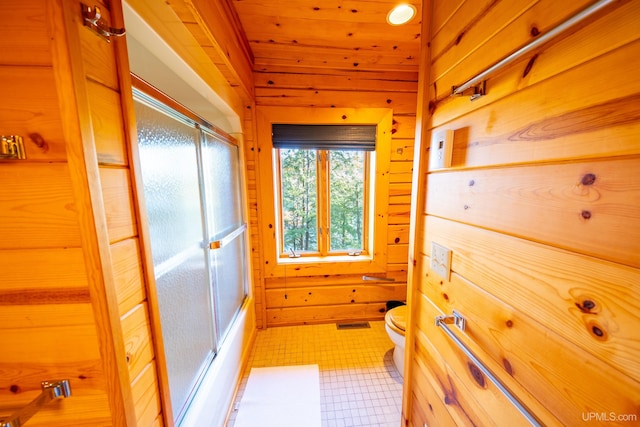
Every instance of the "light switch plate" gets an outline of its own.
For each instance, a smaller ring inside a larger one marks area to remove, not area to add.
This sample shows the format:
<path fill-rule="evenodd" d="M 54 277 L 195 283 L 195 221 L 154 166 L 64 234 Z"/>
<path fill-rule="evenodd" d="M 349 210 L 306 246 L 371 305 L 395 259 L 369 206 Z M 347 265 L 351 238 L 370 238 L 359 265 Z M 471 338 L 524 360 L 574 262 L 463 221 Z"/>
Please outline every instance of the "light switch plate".
<path fill-rule="evenodd" d="M 444 279 L 450 281 L 451 259 L 452 255 L 451 250 L 437 243 L 433 242 L 431 244 L 431 249 L 430 268 Z"/>
<path fill-rule="evenodd" d="M 434 131 L 432 134 L 430 150 L 430 170 L 447 168 L 451 167 L 453 149 L 454 131 L 447 129 Z"/>

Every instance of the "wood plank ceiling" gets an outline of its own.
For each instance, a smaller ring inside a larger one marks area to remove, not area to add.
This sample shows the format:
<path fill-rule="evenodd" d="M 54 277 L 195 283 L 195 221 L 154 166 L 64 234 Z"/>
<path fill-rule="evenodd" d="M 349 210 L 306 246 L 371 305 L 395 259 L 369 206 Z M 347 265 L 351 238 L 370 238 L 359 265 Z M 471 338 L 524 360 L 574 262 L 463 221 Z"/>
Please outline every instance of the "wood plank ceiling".
<path fill-rule="evenodd" d="M 419 60 L 421 0 L 411 0 L 407 2 L 416 6 L 417 15 L 410 23 L 400 26 L 390 26 L 386 20 L 387 14 L 400 1 L 396 0 L 293 0 L 233 0 L 232 4 L 237 12 L 252 53 L 254 73 L 293 71 L 311 74 L 312 69 L 342 70 L 378 72 L 406 72 L 417 73 Z"/>

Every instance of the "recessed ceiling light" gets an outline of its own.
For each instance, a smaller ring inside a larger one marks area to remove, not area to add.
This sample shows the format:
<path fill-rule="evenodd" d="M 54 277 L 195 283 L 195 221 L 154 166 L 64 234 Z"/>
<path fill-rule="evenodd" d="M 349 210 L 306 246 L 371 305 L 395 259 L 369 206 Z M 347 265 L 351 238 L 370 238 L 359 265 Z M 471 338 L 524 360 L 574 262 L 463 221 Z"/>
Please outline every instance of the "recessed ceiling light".
<path fill-rule="evenodd" d="M 390 11 L 387 16 L 387 22 L 392 25 L 402 25 L 411 21 L 414 17 L 416 13 L 416 9 L 413 5 L 409 4 L 399 4 Z"/>

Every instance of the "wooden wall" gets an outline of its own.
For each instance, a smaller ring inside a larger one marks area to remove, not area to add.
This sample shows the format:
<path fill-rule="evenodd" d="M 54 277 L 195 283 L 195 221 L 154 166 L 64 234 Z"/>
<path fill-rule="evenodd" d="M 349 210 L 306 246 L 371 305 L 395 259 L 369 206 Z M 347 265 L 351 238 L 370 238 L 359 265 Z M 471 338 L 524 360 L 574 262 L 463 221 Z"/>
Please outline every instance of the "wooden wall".
<path fill-rule="evenodd" d="M 41 380 L 70 379 L 72 397 L 45 407 L 28 425 L 163 425 L 143 268 L 135 207 L 136 191 L 132 182 L 128 127 L 131 123 L 126 99 L 130 99 L 124 40 L 108 43 L 82 25 L 78 2 L 30 0 L 1 2 L 0 13 L 5 23 L 0 30 L 0 90 L 3 100 L 0 117 L 2 134 L 19 134 L 25 138 L 27 161 L 0 161 L 0 228 L 0 338 L 5 349 L 0 356 L 0 415 L 6 415 L 29 402 L 39 392 Z M 112 9 L 99 2 L 103 15 L 115 27 L 123 27 L 122 14 L 116 2 L 111 2 Z"/>
<path fill-rule="evenodd" d="M 273 69 L 262 63 L 254 74 L 257 107 L 276 107 L 296 109 L 314 107 L 317 111 L 326 110 L 354 109 L 366 115 L 366 109 L 392 108 L 391 142 L 381 148 L 389 159 L 387 174 L 389 182 L 376 190 L 385 195 L 384 208 L 388 216 L 386 248 L 387 261 L 383 273 L 371 270 L 371 275 L 394 278 L 396 283 L 386 286 L 362 280 L 363 274 L 336 274 L 336 265 L 329 264 L 308 277 L 295 274 L 270 276 L 265 274 L 265 252 L 274 247 L 265 240 L 272 234 L 263 218 L 267 214 L 256 193 L 250 192 L 250 204 L 256 206 L 259 233 L 253 238 L 254 248 L 260 248 L 255 264 L 260 267 L 255 289 L 258 324 L 264 327 L 292 324 L 328 322 L 359 319 L 383 319 L 386 300 L 406 300 L 406 277 L 408 257 L 409 220 L 416 105 L 417 73 L 394 70 L 376 73 L 337 69 L 285 68 Z M 272 181 L 263 177 L 271 175 L 260 170 L 257 160 L 247 156 L 248 166 L 252 171 L 250 184 L 260 192 L 273 193 Z M 269 141 L 258 141 L 254 138 L 253 154 L 268 147 Z"/>
<path fill-rule="evenodd" d="M 640 289 L 640 188 L 635 177 L 640 167 L 640 85 L 637 79 L 640 68 L 640 3 L 620 1 L 551 43 L 487 79 L 487 95 L 477 100 L 449 96 L 450 86 L 459 84 L 584 8 L 591 1 L 559 2 L 541 0 L 533 3 L 434 0 L 426 12 L 430 18 L 430 54 L 423 65 L 427 74 L 423 115 L 426 130 L 418 165 L 425 170 L 418 189 L 423 201 L 418 207 L 414 254 L 417 266 L 410 280 L 412 311 L 407 356 L 409 374 L 405 383 L 404 416 L 410 426 L 437 425 L 523 425 L 527 423 L 489 380 L 434 323 L 434 317 L 457 310 L 467 319 L 467 329 L 456 333 L 544 425 L 577 425 L 589 420 L 592 424 L 631 425 L 640 420 L 640 322 L 638 296 Z M 454 130 L 452 167 L 427 171 L 429 132 Z M 443 278 L 429 268 L 432 241 L 452 249 L 451 278 Z"/>

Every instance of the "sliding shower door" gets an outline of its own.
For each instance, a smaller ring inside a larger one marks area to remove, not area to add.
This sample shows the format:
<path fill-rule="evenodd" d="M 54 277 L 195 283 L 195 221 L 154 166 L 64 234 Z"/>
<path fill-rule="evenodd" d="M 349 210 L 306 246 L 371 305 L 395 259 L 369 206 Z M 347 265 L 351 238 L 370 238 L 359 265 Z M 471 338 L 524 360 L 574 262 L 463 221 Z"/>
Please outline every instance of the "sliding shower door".
<path fill-rule="evenodd" d="M 182 417 L 203 375 L 215 356 L 216 351 L 246 295 L 245 232 L 237 146 L 205 130 L 185 116 L 138 91 L 134 91 L 141 170 L 149 229 L 158 302 L 173 414 L 176 422 Z"/>
<path fill-rule="evenodd" d="M 211 251 L 211 261 L 215 271 L 217 327 L 218 337 L 223 338 L 231 325 L 233 319 L 245 296 L 244 289 L 236 285 L 240 282 L 244 282 L 246 269 L 245 258 L 245 238 L 246 226 L 243 222 L 239 156 L 239 147 L 222 140 L 214 134 L 204 132 L 203 147 L 203 158 L 207 196 L 208 227 L 210 235 L 214 242 L 225 242 L 216 249 Z"/>

